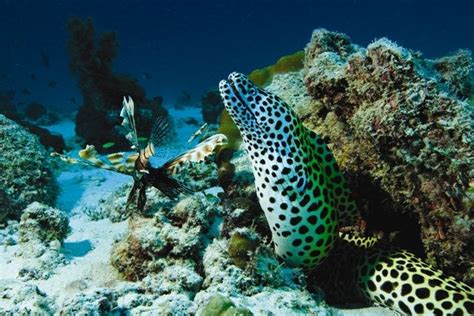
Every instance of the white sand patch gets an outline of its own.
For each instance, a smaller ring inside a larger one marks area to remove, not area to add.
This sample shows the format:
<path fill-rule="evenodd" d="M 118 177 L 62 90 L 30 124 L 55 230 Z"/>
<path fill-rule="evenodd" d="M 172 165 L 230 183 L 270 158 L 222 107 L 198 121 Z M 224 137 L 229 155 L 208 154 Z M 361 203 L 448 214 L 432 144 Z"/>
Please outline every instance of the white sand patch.
<path fill-rule="evenodd" d="M 49 279 L 34 282 L 40 289 L 44 291 L 50 296 L 54 297 L 56 302 L 59 304 L 65 299 L 88 288 L 101 287 L 110 287 L 119 281 L 117 273 L 110 264 L 109 260 L 113 241 L 127 232 L 127 222 L 113 223 L 107 219 L 96 221 L 90 221 L 84 216 L 79 216 L 71 219 L 70 223 L 73 232 L 64 243 L 63 252 L 70 263 L 58 268 L 55 275 Z"/>

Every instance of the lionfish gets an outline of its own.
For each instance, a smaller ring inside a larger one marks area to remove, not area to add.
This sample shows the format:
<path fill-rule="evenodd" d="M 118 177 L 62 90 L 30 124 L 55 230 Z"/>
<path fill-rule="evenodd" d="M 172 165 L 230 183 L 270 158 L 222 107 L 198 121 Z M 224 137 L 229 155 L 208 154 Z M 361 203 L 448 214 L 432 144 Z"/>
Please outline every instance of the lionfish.
<path fill-rule="evenodd" d="M 206 139 L 191 149 L 175 157 L 158 167 L 153 167 L 149 160 L 155 153 L 155 149 L 165 144 L 169 137 L 172 130 L 170 122 L 166 116 L 159 116 L 154 123 L 148 142 L 145 146 L 141 146 L 137 133 L 134 115 L 134 102 L 130 97 L 124 99 L 120 115 L 123 119 L 122 125 L 127 131 L 126 137 L 135 151 L 131 153 L 119 152 L 110 154 L 101 159 L 93 145 L 87 145 L 85 149 L 79 151 L 80 160 L 58 153 L 52 153 L 51 155 L 60 157 L 63 161 L 74 164 L 79 163 L 132 176 L 134 182 L 127 199 L 127 210 L 129 205 L 136 201 L 138 211 L 143 212 L 147 199 L 145 190 L 149 187 L 154 187 L 171 199 L 175 199 L 181 194 L 191 194 L 193 191 L 181 182 L 171 177 L 176 173 L 179 166 L 186 162 L 202 162 L 207 157 L 215 152 L 217 147 L 227 144 L 227 137 L 222 134 L 216 134 Z"/>

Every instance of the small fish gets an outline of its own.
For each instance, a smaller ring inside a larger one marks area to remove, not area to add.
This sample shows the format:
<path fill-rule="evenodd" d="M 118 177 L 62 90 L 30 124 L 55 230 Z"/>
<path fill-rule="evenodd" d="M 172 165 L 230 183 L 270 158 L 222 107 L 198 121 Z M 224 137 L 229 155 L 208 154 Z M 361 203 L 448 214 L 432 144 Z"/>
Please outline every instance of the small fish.
<path fill-rule="evenodd" d="M 32 94 L 30 90 L 26 88 L 25 88 L 21 90 L 21 94 L 27 96 L 31 95 Z"/>
<path fill-rule="evenodd" d="M 73 104 L 77 104 L 76 98 L 74 97 L 72 97 L 68 100 Z"/>
<path fill-rule="evenodd" d="M 151 74 L 147 72 L 143 72 L 142 74 L 144 79 L 148 80 L 152 79 L 152 75 Z"/>
<path fill-rule="evenodd" d="M 205 122 L 188 140 L 187 142 L 190 143 L 205 130 L 208 126 L 207 122 L 206 124 Z"/>
<path fill-rule="evenodd" d="M 48 83 L 48 87 L 52 88 L 56 87 L 57 83 L 56 81 L 52 80 L 51 79 Z"/>
<path fill-rule="evenodd" d="M 37 78 L 35 74 L 33 72 L 30 76 L 31 80 L 36 80 Z"/>
<path fill-rule="evenodd" d="M 50 63 L 48 55 L 43 51 L 41 53 L 41 63 L 45 68 L 49 68 L 50 67 Z"/>
<path fill-rule="evenodd" d="M 107 149 L 111 148 L 111 147 L 115 146 L 115 142 L 107 142 L 108 143 L 104 143 L 102 146 L 102 148 Z"/>

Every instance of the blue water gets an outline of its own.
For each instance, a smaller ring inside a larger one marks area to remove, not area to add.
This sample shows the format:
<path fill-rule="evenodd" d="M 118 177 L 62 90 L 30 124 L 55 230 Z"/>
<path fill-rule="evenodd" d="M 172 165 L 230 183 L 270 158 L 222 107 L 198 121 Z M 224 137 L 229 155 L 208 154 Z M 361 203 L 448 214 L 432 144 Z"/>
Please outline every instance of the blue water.
<path fill-rule="evenodd" d="M 72 111 L 82 104 L 82 100 L 75 79 L 69 71 L 65 44 L 68 37 L 66 23 L 70 16 L 92 17 L 98 31 L 116 31 L 120 42 L 119 54 L 114 64 L 117 71 L 134 75 L 146 90 L 148 97 L 163 95 L 166 103 L 172 104 L 181 91 L 187 90 L 197 102 L 205 90 L 216 88 L 218 81 L 232 71 L 246 72 L 272 63 L 281 56 L 304 48 L 315 28 L 321 27 L 347 33 L 354 43 L 366 45 L 374 39 L 384 36 L 396 41 L 402 46 L 421 51 L 427 57 L 437 57 L 464 47 L 474 51 L 474 0 L 428 1 L 402 0 L 395 1 L 331 0 L 252 1 L 248 0 L 208 1 L 204 0 L 118 1 L 96 1 L 72 0 L 68 1 L 4 0 L 0 4 L 0 90 L 13 89 L 17 91 L 15 102 L 30 102 L 35 100 L 52 107 Z M 49 69 L 41 62 L 46 58 L 49 62 Z M 47 86 L 50 81 L 56 81 L 56 87 Z M 25 89 L 29 90 L 31 94 L 20 93 Z"/>

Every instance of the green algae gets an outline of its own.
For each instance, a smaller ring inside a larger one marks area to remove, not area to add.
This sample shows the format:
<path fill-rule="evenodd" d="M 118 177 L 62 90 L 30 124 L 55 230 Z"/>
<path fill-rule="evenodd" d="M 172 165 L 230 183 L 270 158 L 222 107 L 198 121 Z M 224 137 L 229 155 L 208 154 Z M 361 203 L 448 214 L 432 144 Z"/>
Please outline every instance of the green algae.
<path fill-rule="evenodd" d="M 258 245 L 257 241 L 249 236 L 236 232 L 231 237 L 229 243 L 228 252 L 230 257 L 235 265 L 243 270 L 245 268 L 250 259 L 249 254 L 254 252 Z"/>
<path fill-rule="evenodd" d="M 249 75 L 249 79 L 257 85 L 257 86 L 264 87 L 271 83 L 272 79 L 275 74 L 279 74 L 297 71 L 301 70 L 303 67 L 304 56 L 304 51 L 297 51 L 295 53 L 281 57 L 275 64 L 262 68 L 254 70 Z"/>

